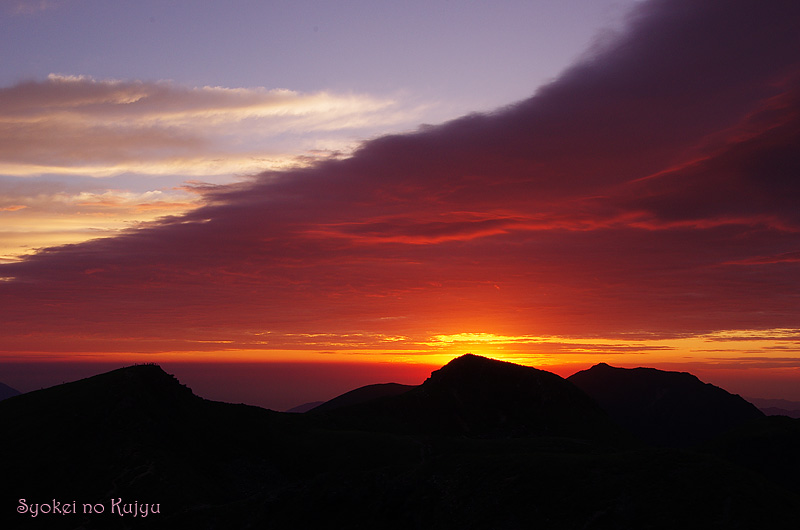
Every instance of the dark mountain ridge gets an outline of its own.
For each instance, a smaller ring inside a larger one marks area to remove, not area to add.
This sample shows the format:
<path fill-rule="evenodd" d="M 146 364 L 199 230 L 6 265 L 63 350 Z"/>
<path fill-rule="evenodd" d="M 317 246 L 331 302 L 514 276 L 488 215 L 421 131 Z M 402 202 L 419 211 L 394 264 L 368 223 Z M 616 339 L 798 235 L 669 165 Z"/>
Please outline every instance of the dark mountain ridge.
<path fill-rule="evenodd" d="M 363 386 L 340 395 L 332 399 L 322 403 L 311 409 L 310 411 L 316 413 L 330 411 L 338 408 L 351 406 L 381 398 L 395 396 L 406 392 L 415 387 L 414 385 L 407 385 L 396 383 L 383 383 Z"/>
<path fill-rule="evenodd" d="M 793 418 L 800 418 L 800 402 L 782 399 L 752 398 L 747 396 L 746 400 L 752 403 L 767 416 L 787 416 Z"/>
<path fill-rule="evenodd" d="M 611 367 L 603 362 L 573 375 L 567 378 L 598 402 L 616 422 L 649 443 L 670 446 L 690 446 L 706 440 L 764 416 L 753 404 L 716 386 L 703 382 L 690 373 L 664 371 L 651 368 L 638 368 L 630 369 Z"/>
<path fill-rule="evenodd" d="M 526 435 L 573 436 L 595 438 L 617 434 L 617 429 L 596 403 L 572 384 L 555 374 L 534 368 L 468 354 L 455 359 L 436 371 L 422 384 L 395 395 L 390 395 L 329 410 L 327 416 L 341 421 L 341 425 L 347 425 L 370 430 L 386 430 L 394 432 L 448 434 L 487 436 L 522 436 Z M 315 411 L 325 412 L 325 407 L 318 407 Z"/>
<path fill-rule="evenodd" d="M 139 365 L 120 369 L 82 380 L 24 394 L 0 403 L 0 417 L 6 427 L 2 454 L 27 454 L 31 458 L 9 459 L 4 464 L 5 476 L 14 476 L 16 490 L 30 497 L 51 496 L 54 491 L 81 491 L 88 500 L 109 498 L 124 492 L 146 499 L 165 491 L 182 502 L 218 501 L 228 498 L 223 487 L 214 487 L 213 473 L 198 480 L 204 472 L 189 463 L 204 461 L 215 446 L 228 447 L 233 439 L 246 453 L 249 435 L 242 432 L 240 422 L 246 419 L 254 423 L 253 437 L 258 438 L 274 413 L 254 407 L 221 404 L 201 399 L 156 365 Z M 235 458 L 235 450 L 224 457 Z"/>
<path fill-rule="evenodd" d="M 785 416 L 796 419 L 800 418 L 800 409 L 791 409 L 791 410 L 778 407 L 760 407 L 759 410 L 768 416 Z"/>
<path fill-rule="evenodd" d="M 425 383 L 402 394 L 382 397 L 318 414 L 291 414 L 204 400 L 155 365 L 133 366 L 0 402 L 0 422 L 8 428 L 0 441 L 1 528 L 22 528 L 390 528 L 482 529 L 487 528 L 793 528 L 800 513 L 800 495 L 781 481 L 797 470 L 784 468 L 775 476 L 775 462 L 784 462 L 769 441 L 780 440 L 779 451 L 793 451 L 798 422 L 791 419 L 754 432 L 745 428 L 700 452 L 632 446 L 623 440 L 601 436 L 610 421 L 592 400 L 566 380 L 548 372 L 467 355 L 434 372 Z M 31 517 L 17 512 L 19 501 L 34 502 L 73 501 L 106 505 L 107 513 Z M 159 505 L 159 513 L 143 519 L 109 513 L 113 499 Z M 773 451 L 765 464 L 751 461 L 763 450 Z"/>

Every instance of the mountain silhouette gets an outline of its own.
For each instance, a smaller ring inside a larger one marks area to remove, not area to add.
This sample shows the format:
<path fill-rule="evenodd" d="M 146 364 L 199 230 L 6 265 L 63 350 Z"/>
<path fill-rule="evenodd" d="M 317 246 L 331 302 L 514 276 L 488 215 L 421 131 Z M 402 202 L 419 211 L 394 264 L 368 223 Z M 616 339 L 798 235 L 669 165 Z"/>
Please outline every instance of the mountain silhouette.
<path fill-rule="evenodd" d="M 299 405 L 286 410 L 285 412 L 290 413 L 304 413 L 309 411 L 326 402 L 323 401 L 313 401 L 315 402 L 310 402 Z"/>
<path fill-rule="evenodd" d="M 371 401 L 379 398 L 395 396 L 406 392 L 415 387 L 414 385 L 406 385 L 395 383 L 385 383 L 368 385 L 349 391 L 330 400 L 319 404 L 310 411 L 315 412 L 323 412 Z"/>
<path fill-rule="evenodd" d="M 274 485 L 290 462 L 269 460 L 263 455 L 284 450 L 284 442 L 269 435 L 278 413 L 250 406 L 226 404 L 203 400 L 156 365 L 137 365 L 82 380 L 28 393 L 0 402 L 0 414 L 5 432 L 0 444 L 0 454 L 19 456 L 3 460 L 0 476 L 14 481 L 4 483 L 4 502 L 23 498 L 44 501 L 63 495 L 78 502 L 105 503 L 107 508 L 111 499 L 119 498 L 171 505 L 173 515 L 176 507 L 223 506 L 240 499 L 246 492 Z M 130 524 L 107 513 L 102 516 L 84 516 L 48 521 L 47 527 L 119 528 Z M 15 528 L 4 524 L 0 518 L 0 528 Z"/>
<path fill-rule="evenodd" d="M 774 465 L 788 451 L 796 451 L 797 423 L 736 432 L 697 451 L 632 446 L 624 439 L 604 434 L 614 427 L 598 405 L 570 382 L 545 371 L 466 355 L 433 372 L 426 382 L 401 394 L 378 397 L 316 414 L 290 414 L 202 399 L 156 365 L 132 366 L 79 381 L 29 393 L 0 402 L 0 419 L 5 429 L 0 441 L 0 528 L 112 529 L 119 528 L 199 528 L 203 529 L 288 528 L 474 529 L 569 528 L 593 530 L 608 528 L 794 528 L 800 514 L 800 496 Z M 62 500 L 106 505 L 106 513 L 30 517 L 17 511 L 19 499 L 42 503 Z M 159 505 L 159 512 L 144 519 L 108 513 L 113 499 Z M 767 464 L 757 460 L 770 451 Z"/>
<path fill-rule="evenodd" d="M 796 419 L 800 418 L 800 409 L 786 409 L 778 407 L 760 407 L 759 410 L 768 416 L 785 416 Z"/>
<path fill-rule="evenodd" d="M 20 392 L 13 388 L 0 382 L 0 401 L 20 394 Z"/>
<path fill-rule="evenodd" d="M 598 402 L 616 422 L 649 443 L 668 446 L 689 446 L 714 437 L 750 421 L 761 418 L 765 415 L 749 402 L 718 387 L 701 381 L 690 373 L 664 371 L 651 368 L 617 368 L 601 363 L 567 378 Z"/>
<path fill-rule="evenodd" d="M 555 374 L 534 368 L 468 354 L 455 359 L 436 371 L 421 385 L 394 396 L 386 396 L 333 409 L 329 412 L 328 417 L 342 419 L 344 423 L 366 429 L 405 432 L 491 436 L 516 436 L 533 435 L 595 437 L 610 436 L 617 432 L 613 424 L 596 403 L 574 385 Z"/>
<path fill-rule="evenodd" d="M 746 400 L 752 403 L 767 416 L 787 416 L 793 418 L 800 418 L 800 402 L 781 399 L 775 399 L 755 398 L 747 397 Z"/>

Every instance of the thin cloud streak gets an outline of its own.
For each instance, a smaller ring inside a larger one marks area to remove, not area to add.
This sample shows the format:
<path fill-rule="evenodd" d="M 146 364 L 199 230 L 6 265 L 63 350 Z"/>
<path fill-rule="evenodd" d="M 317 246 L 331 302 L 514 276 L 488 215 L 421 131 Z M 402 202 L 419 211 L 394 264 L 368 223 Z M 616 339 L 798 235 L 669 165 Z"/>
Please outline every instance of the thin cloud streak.
<path fill-rule="evenodd" d="M 3 181 L 0 201 L 0 261 L 18 261 L 22 255 L 57 244 L 77 243 L 96 238 L 113 235 L 165 216 L 182 214 L 201 205 L 201 196 L 190 187 L 139 192 L 107 188 L 101 185 L 88 188 L 26 179 L 20 180 L 8 179 Z"/>
<path fill-rule="evenodd" d="M 4 7 L 5 11 L 14 16 L 31 16 L 36 15 L 45 11 L 53 10 L 59 8 L 63 2 L 50 0 L 16 0 L 10 1 Z"/>
<path fill-rule="evenodd" d="M 665 339 L 705 341 L 716 333 L 748 330 L 800 329 L 797 250 L 800 243 L 800 217 L 795 206 L 800 168 L 800 67 L 798 63 L 800 6 L 796 3 L 657 1 L 638 6 L 626 31 L 527 100 L 489 114 L 472 115 L 411 134 L 385 136 L 362 144 L 349 158 L 321 160 L 306 167 L 268 171 L 241 183 L 201 188 L 203 206 L 106 239 L 44 250 L 19 262 L 0 266 L 1 317 L 11 336 L 7 352 L 28 342 L 50 349 L 63 335 L 77 348 L 108 347 L 117 336 L 146 339 L 151 352 L 190 349 L 187 340 L 229 341 L 242 346 L 259 333 L 268 333 L 276 349 L 297 345 L 326 352 L 325 343 L 368 350 L 418 348 L 437 336 L 560 337 L 563 344 L 507 343 L 527 355 L 633 353 L 624 337 L 648 337 L 638 351 L 668 359 L 695 346 L 665 347 Z"/>
<path fill-rule="evenodd" d="M 336 139 L 331 133 L 349 130 L 356 134 L 368 134 L 390 124 L 395 125 L 409 119 L 408 111 L 399 110 L 396 102 L 354 95 L 301 94 L 287 90 L 275 90 L 214 87 L 188 88 L 168 82 L 98 80 L 81 76 L 51 75 L 47 80 L 26 82 L 0 89 L 0 171 L 6 175 L 77 174 L 105 176 L 128 172 L 146 174 L 183 173 L 193 175 L 253 172 L 269 166 L 268 161 L 274 158 L 276 168 L 299 164 L 298 156 Z"/>
<path fill-rule="evenodd" d="M 395 101 L 351 94 L 301 93 L 260 88 L 186 87 L 170 82 L 150 82 L 130 80 L 99 80 L 83 76 L 52 75 L 43 81 L 29 81 L 0 89 L 0 172 L 6 182 L 19 181 L 10 188 L 40 187 L 40 182 L 74 184 L 83 181 L 84 188 L 74 193 L 98 193 L 97 185 L 86 186 L 86 177 L 101 179 L 117 176 L 142 183 L 155 177 L 171 178 L 174 187 L 191 178 L 220 183 L 240 180 L 259 171 L 309 165 L 318 159 L 342 156 L 354 147 L 356 138 L 369 137 L 389 127 L 412 123 L 418 109 L 404 109 Z M 71 219 L 58 204 L 63 197 L 55 194 L 55 203 L 36 193 L 27 196 L 29 215 L 5 216 L 6 232 L 0 234 L 0 255 L 12 260 L 34 248 L 85 241 L 102 230 L 108 235 L 131 227 L 133 222 L 149 222 L 163 215 L 177 215 L 199 205 L 176 190 L 166 188 L 146 190 L 168 198 L 136 218 L 127 207 L 131 190 L 106 187 L 99 192 L 108 196 L 106 207 L 117 201 L 116 223 L 109 223 L 113 213 L 108 208 L 103 222 L 92 221 L 85 208 Z M 22 245 L 10 230 L 29 220 L 31 238 Z M 10 193 L 1 191 L 0 203 L 6 203 Z M 84 221 L 80 230 L 73 229 L 77 220 Z"/>

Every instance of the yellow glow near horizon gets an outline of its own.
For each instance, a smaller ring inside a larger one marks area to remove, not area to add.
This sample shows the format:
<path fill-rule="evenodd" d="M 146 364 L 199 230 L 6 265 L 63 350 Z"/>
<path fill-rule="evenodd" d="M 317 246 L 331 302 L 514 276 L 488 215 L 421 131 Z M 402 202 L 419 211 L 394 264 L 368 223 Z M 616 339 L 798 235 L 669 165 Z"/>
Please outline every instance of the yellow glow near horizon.
<path fill-rule="evenodd" d="M 522 364 L 555 365 L 582 364 L 600 362 L 628 364 L 649 364 L 683 362 L 690 358 L 708 363 L 757 362 L 761 359 L 789 363 L 793 361 L 800 365 L 800 330 L 779 328 L 763 330 L 729 330 L 679 337 L 653 337 L 629 339 L 622 337 L 613 338 L 513 335 L 501 335 L 483 332 L 462 333 L 446 335 L 434 335 L 424 344 L 429 347 L 467 353 L 475 353 Z M 769 355 L 776 351 L 780 356 L 780 361 Z"/>
<path fill-rule="evenodd" d="M 313 333 L 274 335 L 271 341 L 241 341 L 236 338 L 202 339 L 183 342 L 187 349 L 173 349 L 178 343 L 165 343 L 163 350 L 156 348 L 148 353 L 125 352 L 126 348 L 117 341 L 118 350 L 75 353 L 44 353 L 28 352 L 16 355 L 10 351 L 0 356 L 5 362 L 70 360 L 75 361 L 117 360 L 127 362 L 212 362 L 229 363 L 252 362 L 369 363 L 418 364 L 443 366 L 456 357 L 469 353 L 567 374 L 601 362 L 624 367 L 645 366 L 697 366 L 742 369 L 746 367 L 800 370 L 800 330 L 775 329 L 771 330 L 730 330 L 686 337 L 634 339 L 614 338 L 507 335 L 479 332 L 435 335 L 422 342 L 402 335 Z"/>
<path fill-rule="evenodd" d="M 462 333 L 447 335 L 437 335 L 433 336 L 430 345 L 436 345 L 436 343 L 474 343 L 478 344 L 485 343 L 493 344 L 500 343 L 521 343 L 540 342 L 545 339 L 541 337 L 527 336 L 511 336 L 480 332 L 481 333 Z"/>

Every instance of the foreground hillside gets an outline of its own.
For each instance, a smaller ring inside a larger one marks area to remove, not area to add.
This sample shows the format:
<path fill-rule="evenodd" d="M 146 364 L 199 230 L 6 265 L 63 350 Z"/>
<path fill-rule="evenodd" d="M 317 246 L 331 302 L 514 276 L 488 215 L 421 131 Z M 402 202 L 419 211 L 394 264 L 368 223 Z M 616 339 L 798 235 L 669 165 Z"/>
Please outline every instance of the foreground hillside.
<path fill-rule="evenodd" d="M 348 400 L 341 406 L 304 414 L 288 414 L 203 400 L 157 366 L 136 366 L 0 401 L 0 420 L 5 427 L 0 446 L 3 455 L 1 528 L 509 528 L 794 528 L 800 512 L 800 492 L 790 479 L 792 460 L 777 472 L 778 451 L 794 452 L 799 422 L 786 417 L 774 424 L 759 418 L 691 450 L 649 446 L 628 432 L 577 386 L 548 372 L 467 355 L 438 370 L 422 385 Z M 52 513 L 57 502 L 61 511 L 72 503 L 78 513 Z M 85 514 L 84 503 L 98 509 Z"/>

